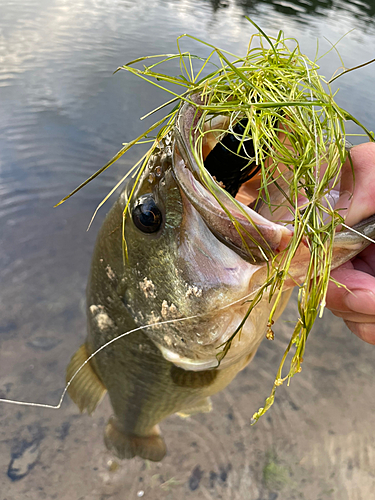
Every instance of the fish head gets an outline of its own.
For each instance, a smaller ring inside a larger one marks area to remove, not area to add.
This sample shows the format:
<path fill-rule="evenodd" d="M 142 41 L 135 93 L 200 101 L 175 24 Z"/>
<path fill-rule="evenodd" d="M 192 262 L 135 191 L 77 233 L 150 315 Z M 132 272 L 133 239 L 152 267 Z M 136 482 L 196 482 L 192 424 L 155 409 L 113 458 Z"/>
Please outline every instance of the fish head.
<path fill-rule="evenodd" d="M 122 194 L 121 206 L 123 210 L 130 199 L 124 222 L 124 239 L 126 246 L 126 257 L 123 264 L 123 282 L 125 286 L 123 302 L 137 325 L 145 327 L 145 332 L 161 350 L 165 358 L 178 366 L 191 370 L 202 370 L 219 366 L 217 358 L 223 345 L 241 322 L 248 308 L 248 299 L 253 275 L 264 263 L 251 263 L 227 244 L 210 229 L 204 218 L 188 199 L 176 178 L 174 166 L 174 144 L 168 138 L 163 140 L 158 151 L 154 153 L 136 184 L 130 183 Z M 236 354 L 236 359 L 254 353 L 263 335 L 264 318 L 269 315 L 269 307 L 252 315 L 252 328 L 249 321 L 241 335 L 241 348 Z"/>
<path fill-rule="evenodd" d="M 264 336 L 274 301 L 266 290 L 248 316 L 249 305 L 267 278 L 270 259 L 282 254 L 293 237 L 293 221 L 285 221 L 285 212 L 290 213 L 289 207 L 273 212 L 262 205 L 255 210 L 245 202 L 246 194 L 240 190 L 237 201 L 219 188 L 213 193 L 205 184 L 189 145 L 194 140 L 194 122 L 197 118 L 197 108 L 191 104 L 183 104 L 173 133 L 165 137 L 151 157 L 137 182 L 128 185 L 123 195 L 123 207 L 128 206 L 124 221 L 124 234 L 127 256 L 124 262 L 124 281 L 126 285 L 124 303 L 138 326 L 143 326 L 145 332 L 159 348 L 166 359 L 186 370 L 202 370 L 225 367 L 242 359 L 247 360 L 252 357 Z M 278 309 L 283 309 L 294 285 L 304 280 L 310 256 L 308 242 L 302 239 L 290 268 L 290 276 Z M 350 243 L 344 235 L 338 241 L 336 266 L 359 252 L 365 244 L 361 238 L 353 238 L 349 235 Z M 230 338 L 230 347 L 220 364 L 221 354 Z M 280 190 L 270 188 L 270 196 L 276 198 L 280 196 Z"/>

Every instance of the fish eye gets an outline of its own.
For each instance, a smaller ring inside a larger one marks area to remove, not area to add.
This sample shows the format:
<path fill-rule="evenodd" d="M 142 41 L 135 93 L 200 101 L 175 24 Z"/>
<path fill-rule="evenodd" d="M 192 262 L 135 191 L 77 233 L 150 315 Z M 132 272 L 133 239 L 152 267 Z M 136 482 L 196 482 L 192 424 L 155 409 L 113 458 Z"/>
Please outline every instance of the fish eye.
<path fill-rule="evenodd" d="M 162 221 L 162 215 L 160 210 L 156 204 L 154 198 L 150 195 L 144 195 L 139 198 L 136 202 L 134 207 L 132 211 L 132 218 L 135 225 L 140 230 L 145 233 L 151 233 L 155 232 L 160 228 Z"/>

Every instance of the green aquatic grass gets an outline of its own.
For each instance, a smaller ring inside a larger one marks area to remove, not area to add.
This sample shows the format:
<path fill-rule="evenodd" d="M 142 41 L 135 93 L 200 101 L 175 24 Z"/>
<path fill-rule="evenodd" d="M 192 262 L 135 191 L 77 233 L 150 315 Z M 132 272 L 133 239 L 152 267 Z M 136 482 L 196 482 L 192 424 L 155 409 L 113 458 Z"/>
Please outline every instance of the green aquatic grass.
<path fill-rule="evenodd" d="M 293 215 L 294 234 L 285 251 L 279 256 L 273 255 L 266 242 L 257 243 L 268 266 L 268 276 L 263 285 L 249 303 L 249 307 L 244 319 L 217 355 L 219 363 L 227 353 L 235 336 L 239 334 L 248 316 L 266 293 L 274 302 L 269 318 L 267 337 L 273 338 L 272 326 L 275 313 L 280 302 L 292 260 L 303 241 L 308 245 L 311 256 L 304 283 L 295 283 L 299 287 L 298 302 L 299 317 L 280 364 L 271 393 L 264 405 L 252 418 L 255 423 L 273 403 L 277 387 L 300 371 L 308 336 L 317 317 L 324 309 L 332 258 L 333 238 L 336 228 L 344 219 L 326 201 L 330 191 L 338 182 L 342 165 L 347 158 L 345 122 L 351 120 L 362 128 L 364 136 L 374 141 L 374 135 L 335 102 L 335 95 L 324 77 L 319 74 L 318 56 L 311 60 L 301 52 L 297 39 L 285 38 L 281 30 L 276 38 L 268 36 L 249 19 L 258 31 L 250 37 L 246 54 L 241 57 L 218 48 L 195 37 L 183 35 L 177 39 L 178 53 L 142 57 L 128 63 L 117 70 L 129 72 L 172 95 L 169 100 L 142 118 L 168 107 L 169 111 L 137 138 L 124 146 L 108 163 L 59 203 L 63 202 L 111 165 L 135 144 L 150 143 L 148 151 L 101 203 L 98 209 L 129 174 L 137 177 L 124 213 L 128 212 L 133 193 L 150 157 L 166 135 L 173 131 L 182 103 L 187 102 L 196 106 L 198 123 L 191 135 L 191 153 L 199 167 L 200 181 L 216 198 L 228 215 L 239 233 L 245 246 L 245 237 L 251 237 L 219 199 L 219 194 L 229 197 L 240 212 L 252 222 L 241 206 L 208 173 L 204 166 L 203 145 L 207 133 L 215 134 L 218 141 L 242 119 L 247 118 L 247 124 L 238 149 L 250 139 L 254 143 L 255 157 L 248 159 L 261 167 L 261 186 L 257 199 L 267 204 L 271 212 L 278 208 L 271 203 L 270 189 L 276 187 L 283 195 Z M 203 58 L 181 50 L 181 41 L 189 39 L 211 50 L 209 55 Z M 174 77 L 161 72 L 161 65 L 178 60 L 181 74 Z M 207 130 L 206 123 L 216 116 L 225 116 L 229 127 Z M 282 372 L 287 356 L 293 348 L 292 358 L 286 376 Z M 191 100 L 193 94 L 200 94 L 202 102 L 199 106 Z M 123 232 L 124 258 L 127 254 L 125 225 Z M 300 199 L 302 192 L 306 198 L 301 206 Z M 279 170 L 280 163 L 286 166 L 284 171 Z M 344 68 L 342 75 L 352 70 Z"/>

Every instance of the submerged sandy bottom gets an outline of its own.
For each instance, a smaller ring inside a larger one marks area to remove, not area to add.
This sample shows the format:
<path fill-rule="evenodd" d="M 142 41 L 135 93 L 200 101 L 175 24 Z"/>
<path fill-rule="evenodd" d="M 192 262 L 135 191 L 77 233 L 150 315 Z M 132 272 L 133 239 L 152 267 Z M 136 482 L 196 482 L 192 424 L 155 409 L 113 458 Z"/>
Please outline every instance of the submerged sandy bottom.
<path fill-rule="evenodd" d="M 156 464 L 137 458 L 130 461 L 118 461 L 105 449 L 102 437 L 104 425 L 111 412 L 107 397 L 92 418 L 81 414 L 70 400 L 65 401 L 60 411 L 0 405 L 0 500 L 83 499 L 91 500 L 144 498 L 149 500 L 172 499 L 235 499 L 258 500 L 292 499 L 321 500 L 327 499 L 350 500 L 370 499 L 375 489 L 375 455 L 374 348 L 354 337 L 339 320 L 327 312 L 317 325 L 309 341 L 302 373 L 293 380 L 289 388 L 280 387 L 275 405 L 255 426 L 250 426 L 250 419 L 269 393 L 282 351 L 290 334 L 294 314 L 291 305 L 277 325 L 275 342 L 264 341 L 254 360 L 227 389 L 213 398 L 214 410 L 209 414 L 199 415 L 183 420 L 174 415 L 160 424 L 169 451 L 163 462 Z M 49 310 L 50 322 L 55 318 L 56 334 L 46 337 L 34 331 L 28 343 L 15 334 L 12 340 L 12 325 L 8 324 L 8 337 L 2 346 L 2 396 L 56 403 L 61 392 L 65 363 L 82 340 L 85 326 L 83 307 L 83 286 L 78 280 L 69 299 L 72 303 L 79 299 L 82 310 L 70 315 L 64 326 L 69 325 L 70 333 L 64 337 L 57 332 L 64 327 L 58 324 L 58 311 Z M 69 310 L 68 302 L 62 309 Z"/>

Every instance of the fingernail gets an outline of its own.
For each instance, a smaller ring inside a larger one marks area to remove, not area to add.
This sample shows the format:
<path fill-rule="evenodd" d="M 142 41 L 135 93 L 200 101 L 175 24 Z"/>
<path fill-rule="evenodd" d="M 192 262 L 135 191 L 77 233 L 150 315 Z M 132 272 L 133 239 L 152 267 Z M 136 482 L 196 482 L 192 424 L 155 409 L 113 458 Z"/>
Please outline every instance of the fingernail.
<path fill-rule="evenodd" d="M 344 218 L 346 217 L 349 209 L 352 197 L 352 193 L 348 191 L 343 191 L 340 196 L 335 206 L 335 210 L 337 210 L 340 215 Z"/>
<path fill-rule="evenodd" d="M 345 304 L 348 308 L 354 312 L 370 315 L 375 315 L 375 295 L 371 291 L 362 289 L 360 290 L 353 290 L 347 294 L 344 300 Z"/>

